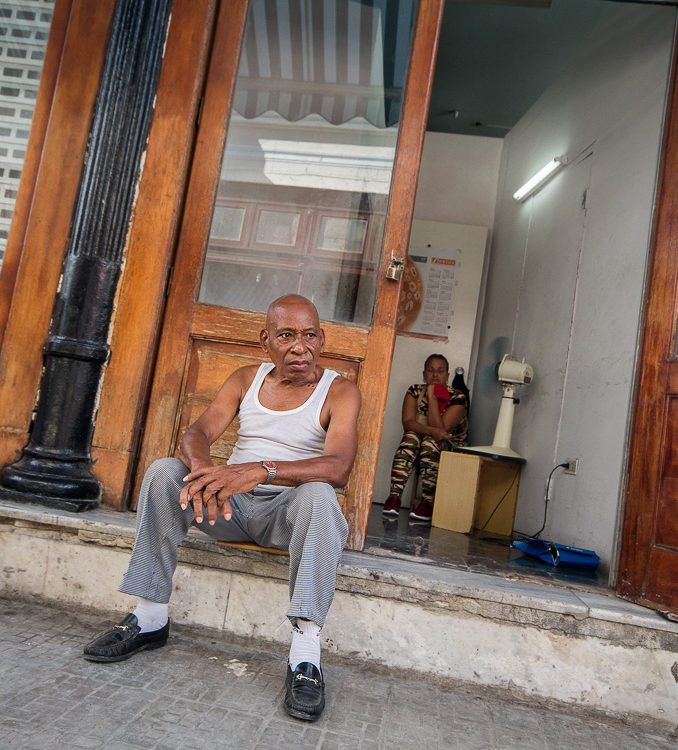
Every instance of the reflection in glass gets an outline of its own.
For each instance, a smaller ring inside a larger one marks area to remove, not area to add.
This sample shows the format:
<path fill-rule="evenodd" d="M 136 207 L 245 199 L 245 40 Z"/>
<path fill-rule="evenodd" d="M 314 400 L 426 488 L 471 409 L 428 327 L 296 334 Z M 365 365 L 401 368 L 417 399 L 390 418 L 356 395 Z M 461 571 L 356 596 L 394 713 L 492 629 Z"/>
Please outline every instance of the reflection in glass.
<path fill-rule="evenodd" d="M 334 217 L 322 217 L 317 245 L 318 249 L 330 251 L 357 253 L 361 252 L 365 240 L 368 220 Z"/>
<path fill-rule="evenodd" d="M 266 243 L 289 246 L 292 247 L 296 245 L 299 223 L 299 214 L 282 212 L 278 211 L 262 210 L 259 215 L 256 228 L 256 241 L 260 243 Z"/>
<path fill-rule="evenodd" d="M 371 323 L 397 136 L 417 0 L 253 0 L 250 5 L 200 293 L 200 302 L 264 311 L 272 299 L 286 293 L 301 293 L 315 301 L 323 319 L 367 324 Z"/>
<path fill-rule="evenodd" d="M 0 6 L 0 101 L 0 266 L 4 256 L 25 156 L 51 22 L 54 0 L 40 0 L 28 3 L 24 0 L 4 0 Z"/>
<path fill-rule="evenodd" d="M 240 241 L 244 223 L 245 213 L 245 209 L 225 206 L 216 206 L 213 214 L 211 230 L 212 237 L 224 240 Z"/>

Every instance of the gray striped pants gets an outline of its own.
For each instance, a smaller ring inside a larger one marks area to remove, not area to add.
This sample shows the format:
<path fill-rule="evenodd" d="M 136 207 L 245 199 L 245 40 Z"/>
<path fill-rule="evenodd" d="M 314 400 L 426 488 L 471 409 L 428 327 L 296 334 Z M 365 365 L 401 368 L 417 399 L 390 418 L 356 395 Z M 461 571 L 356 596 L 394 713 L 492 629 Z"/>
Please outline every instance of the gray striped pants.
<path fill-rule="evenodd" d="M 256 490 L 231 497 L 233 515 L 229 522 L 220 516 L 213 527 L 205 520 L 197 524 L 191 505 L 182 511 L 178 498 L 188 469 L 179 459 L 166 458 L 155 461 L 145 474 L 139 497 L 136 538 L 128 569 L 119 588 L 121 592 L 158 602 L 168 602 L 172 591 L 172 578 L 177 565 L 177 548 L 193 524 L 212 537 L 225 541 L 249 541 L 263 546 L 290 550 L 290 604 L 287 615 L 295 625 L 297 617 L 311 620 L 322 627 L 332 601 L 336 583 L 336 571 L 347 536 L 348 527 L 337 500 L 335 491 L 329 484 L 313 482 L 275 492 Z"/>

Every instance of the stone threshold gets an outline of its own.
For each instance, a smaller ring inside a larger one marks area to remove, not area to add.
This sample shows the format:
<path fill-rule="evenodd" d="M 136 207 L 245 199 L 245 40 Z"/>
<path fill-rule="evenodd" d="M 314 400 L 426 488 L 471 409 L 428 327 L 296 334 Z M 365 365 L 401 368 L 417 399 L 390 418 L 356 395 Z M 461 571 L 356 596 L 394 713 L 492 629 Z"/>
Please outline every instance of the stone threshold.
<path fill-rule="evenodd" d="M 563 631 L 570 635 L 593 636 L 628 645 L 656 646 L 678 651 L 678 624 L 670 622 L 652 610 L 620 599 L 610 590 L 524 580 L 513 577 L 470 572 L 438 565 L 428 558 L 405 559 L 401 556 L 390 556 L 382 550 L 377 554 L 345 550 L 338 571 L 337 590 L 360 595 L 398 600 L 422 606 L 445 609 L 462 609 L 472 614 Z M 131 549 L 135 531 L 136 514 L 100 509 L 75 513 L 3 500 L 0 504 L 0 525 L 71 535 L 82 543 Z M 179 562 L 185 564 L 287 581 L 288 575 L 288 558 L 260 549 L 250 549 L 216 543 L 196 529 L 191 529 L 187 538 L 179 549 Z"/>

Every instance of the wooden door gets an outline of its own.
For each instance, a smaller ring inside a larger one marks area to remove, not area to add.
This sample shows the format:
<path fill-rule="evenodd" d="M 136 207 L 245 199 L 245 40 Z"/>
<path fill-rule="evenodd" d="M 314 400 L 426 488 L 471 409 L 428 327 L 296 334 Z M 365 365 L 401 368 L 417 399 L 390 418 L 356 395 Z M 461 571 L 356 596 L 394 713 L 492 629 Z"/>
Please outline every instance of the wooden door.
<path fill-rule="evenodd" d="M 444 0 L 424 0 L 396 3 L 251 0 L 229 0 L 220 6 L 182 226 L 175 261 L 137 473 L 137 489 L 146 467 L 156 458 L 176 453 L 183 431 L 203 411 L 227 376 L 237 367 L 264 360 L 258 341 L 268 303 L 283 293 L 299 292 L 312 298 L 319 309 L 327 345 L 321 362 L 358 382 L 364 400 L 359 423 L 359 451 L 349 483 L 339 497 L 349 524 L 349 548 L 362 549 L 370 506 L 393 348 L 399 284 L 385 277 L 391 257 L 406 257 L 442 10 Z M 235 439 L 235 424 L 212 446 L 215 460 L 225 460 Z"/>
<path fill-rule="evenodd" d="M 663 163 L 658 196 L 658 208 L 647 290 L 643 338 L 630 453 L 629 474 L 620 564 L 617 587 L 619 595 L 644 605 L 678 613 L 678 327 L 678 253 L 676 247 L 678 235 L 678 83 L 674 82 L 672 100 L 667 112 Z"/>

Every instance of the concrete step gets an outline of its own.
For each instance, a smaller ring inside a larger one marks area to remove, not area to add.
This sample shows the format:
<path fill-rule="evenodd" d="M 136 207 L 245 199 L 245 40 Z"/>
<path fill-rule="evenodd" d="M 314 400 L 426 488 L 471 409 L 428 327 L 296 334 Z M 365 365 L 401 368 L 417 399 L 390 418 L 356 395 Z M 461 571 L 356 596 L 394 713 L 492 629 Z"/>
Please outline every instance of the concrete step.
<path fill-rule="evenodd" d="M 610 715 L 651 718 L 668 726 L 678 724 L 678 627 L 650 610 L 619 600 L 608 590 L 563 587 L 437 566 L 426 558 L 413 559 L 345 551 L 338 573 L 337 594 L 322 634 L 324 651 L 399 669 L 423 673 L 438 681 L 451 680 L 496 687 L 524 697 L 551 699 L 598 710 Z M 133 544 L 135 515 L 102 510 L 75 514 L 4 501 L 0 505 L 1 592 L 7 596 L 33 597 L 115 613 L 125 613 L 133 607 L 133 598 L 116 592 Z M 169 616 L 176 622 L 216 629 L 228 635 L 287 645 L 291 630 L 286 619 L 288 560 L 265 551 L 220 546 L 193 529 L 180 549 Z"/>

